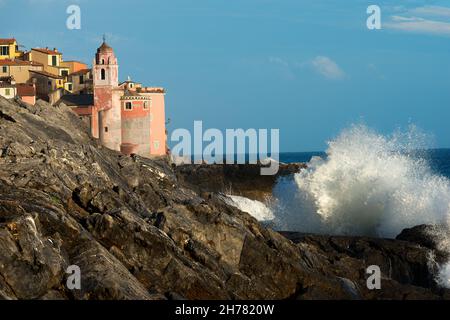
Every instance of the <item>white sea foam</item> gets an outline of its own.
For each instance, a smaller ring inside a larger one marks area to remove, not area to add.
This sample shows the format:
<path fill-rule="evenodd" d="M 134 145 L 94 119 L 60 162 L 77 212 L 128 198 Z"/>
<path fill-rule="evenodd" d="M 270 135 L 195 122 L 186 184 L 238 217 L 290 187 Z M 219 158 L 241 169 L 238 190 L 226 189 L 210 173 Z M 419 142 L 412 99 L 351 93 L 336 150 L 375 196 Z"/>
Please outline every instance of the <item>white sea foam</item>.
<path fill-rule="evenodd" d="M 228 204 L 232 205 L 236 207 L 242 211 L 247 212 L 259 221 L 269 221 L 274 219 L 274 215 L 270 208 L 260 201 L 248 199 L 249 198 L 239 196 L 229 195 L 226 200 Z"/>
<path fill-rule="evenodd" d="M 433 173 L 426 160 L 417 156 L 417 150 L 424 147 L 425 137 L 415 129 L 402 134 L 398 133 L 388 137 L 377 134 L 364 126 L 358 125 L 346 130 L 336 139 L 330 142 L 326 159 L 313 158 L 306 169 L 295 175 L 295 179 L 283 179 L 277 186 L 274 193 L 278 201 L 274 209 L 278 228 L 296 231 L 346 235 L 362 235 L 382 237 L 395 237 L 405 228 L 412 227 L 421 224 L 450 224 L 450 180 Z M 439 277 L 440 283 L 448 286 L 450 277 L 450 264 L 442 267 Z"/>

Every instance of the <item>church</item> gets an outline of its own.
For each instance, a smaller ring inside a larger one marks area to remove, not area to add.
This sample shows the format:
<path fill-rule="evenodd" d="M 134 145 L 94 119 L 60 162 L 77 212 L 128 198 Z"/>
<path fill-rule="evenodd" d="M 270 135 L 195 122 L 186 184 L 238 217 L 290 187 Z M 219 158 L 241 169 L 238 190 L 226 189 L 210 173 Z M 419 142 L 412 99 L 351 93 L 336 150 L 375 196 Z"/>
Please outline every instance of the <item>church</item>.
<path fill-rule="evenodd" d="M 165 125 L 165 88 L 153 87 L 143 87 L 140 83 L 134 82 L 129 79 L 119 84 L 119 65 L 113 49 L 104 40 L 102 44 L 97 50 L 92 69 L 93 95 L 70 95 L 75 101 L 71 101 L 67 96 L 60 101 L 75 107 L 74 111 L 87 120 L 93 137 L 99 139 L 102 145 L 110 149 L 119 151 L 127 155 L 136 154 L 146 157 L 155 156 L 161 156 L 167 154 L 167 137 Z"/>

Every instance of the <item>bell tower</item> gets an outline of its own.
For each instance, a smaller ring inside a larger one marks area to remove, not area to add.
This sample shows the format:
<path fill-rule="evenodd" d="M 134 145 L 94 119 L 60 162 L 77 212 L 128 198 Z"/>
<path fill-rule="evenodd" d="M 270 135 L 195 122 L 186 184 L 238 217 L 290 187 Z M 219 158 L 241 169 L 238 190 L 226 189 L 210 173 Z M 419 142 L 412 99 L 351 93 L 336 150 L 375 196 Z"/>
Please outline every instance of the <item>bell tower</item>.
<path fill-rule="evenodd" d="M 93 63 L 94 69 L 94 86 L 105 86 L 118 87 L 118 68 L 117 59 L 112 48 L 106 43 L 104 38 L 103 44 L 97 49 L 97 52 Z"/>
<path fill-rule="evenodd" d="M 120 94 L 118 90 L 118 66 L 117 59 L 112 48 L 106 42 L 104 37 L 102 45 L 97 50 L 93 64 L 94 105 L 92 118 L 93 128 L 92 132 L 93 136 L 100 139 L 101 144 L 112 150 L 120 150 L 121 140 L 121 121 Z"/>

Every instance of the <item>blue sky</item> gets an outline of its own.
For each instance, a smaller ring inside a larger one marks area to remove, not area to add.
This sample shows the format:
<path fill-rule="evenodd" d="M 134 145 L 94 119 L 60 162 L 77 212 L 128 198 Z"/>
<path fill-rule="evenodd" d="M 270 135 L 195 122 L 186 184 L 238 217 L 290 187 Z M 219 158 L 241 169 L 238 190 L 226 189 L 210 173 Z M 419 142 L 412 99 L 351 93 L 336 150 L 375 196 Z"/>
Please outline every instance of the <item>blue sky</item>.
<path fill-rule="evenodd" d="M 90 63 L 104 33 L 118 55 L 122 80 L 128 76 L 147 85 L 164 86 L 167 90 L 167 117 L 171 118 L 169 130 L 180 128 L 192 129 L 194 120 L 203 120 L 204 128 L 280 128 L 281 151 L 303 151 L 324 150 L 326 142 L 352 123 L 362 122 L 385 134 L 412 123 L 435 136 L 435 147 L 450 147 L 450 5 L 448 1 L 280 0 L 138 0 L 117 1 L 97 0 L 0 0 L 0 37 L 15 37 L 27 48 L 35 46 L 58 48 L 64 53 L 64 59 L 78 59 Z M 79 4 L 82 14 L 82 30 L 67 30 L 66 25 L 66 8 L 71 4 Z M 373 3 L 382 8 L 382 30 L 368 30 L 366 26 L 366 8 Z"/>

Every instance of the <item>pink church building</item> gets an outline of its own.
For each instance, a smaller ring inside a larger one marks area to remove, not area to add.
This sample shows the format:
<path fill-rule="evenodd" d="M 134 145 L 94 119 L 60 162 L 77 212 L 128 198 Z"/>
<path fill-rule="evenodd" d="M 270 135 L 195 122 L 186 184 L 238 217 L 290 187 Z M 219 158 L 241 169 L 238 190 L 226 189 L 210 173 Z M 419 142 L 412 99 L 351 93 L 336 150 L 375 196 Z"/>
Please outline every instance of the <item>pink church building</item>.
<path fill-rule="evenodd" d="M 165 92 L 164 88 L 144 87 L 140 84 L 129 80 L 119 83 L 119 70 L 118 61 L 113 49 L 104 42 L 97 50 L 93 64 L 92 72 L 93 82 L 93 102 L 83 106 L 79 105 L 74 110 L 81 116 L 88 116 L 92 136 L 100 140 L 101 144 L 109 149 L 116 150 L 128 155 L 137 154 L 145 157 L 166 155 L 167 151 L 167 138 L 165 124 Z"/>

